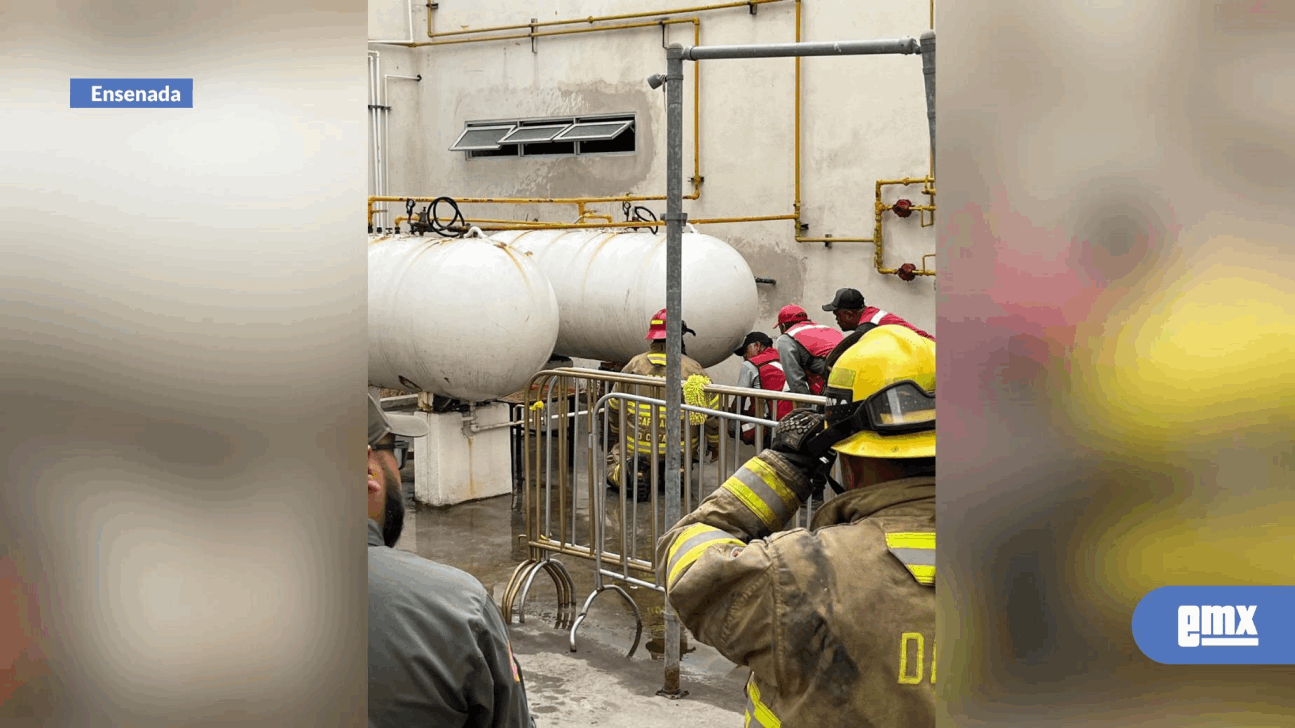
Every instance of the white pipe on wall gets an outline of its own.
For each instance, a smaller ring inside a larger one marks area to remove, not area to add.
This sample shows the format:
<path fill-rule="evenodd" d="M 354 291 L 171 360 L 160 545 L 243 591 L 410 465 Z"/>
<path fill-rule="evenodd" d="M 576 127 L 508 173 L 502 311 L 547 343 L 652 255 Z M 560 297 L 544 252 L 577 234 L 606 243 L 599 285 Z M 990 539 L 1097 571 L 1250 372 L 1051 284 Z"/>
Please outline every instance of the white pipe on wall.
<path fill-rule="evenodd" d="M 379 165 L 377 111 L 374 107 L 377 105 L 378 81 L 376 67 L 377 69 L 378 53 L 374 51 L 368 51 L 369 89 L 368 115 L 369 119 L 370 145 L 370 169 L 372 177 L 370 188 L 375 196 L 380 194 L 380 174 Z"/>
<path fill-rule="evenodd" d="M 387 153 L 384 157 L 381 172 L 381 190 L 378 194 L 383 196 L 388 195 L 389 169 L 389 121 L 391 110 L 388 83 L 390 79 L 411 80 L 417 82 L 421 82 L 421 76 L 412 76 L 393 74 L 387 74 L 382 77 L 382 100 L 380 104 L 384 107 L 382 117 L 382 141 Z M 386 203 L 382 203 L 385 210 Z"/>
<path fill-rule="evenodd" d="M 384 129 L 383 121 L 384 117 L 383 110 L 379 107 L 375 112 L 374 120 L 377 143 L 376 147 L 378 176 L 377 181 L 378 195 L 385 195 L 385 181 L 383 177 L 383 171 L 386 167 L 387 141 L 383 133 Z M 375 87 L 374 94 L 377 99 L 376 105 L 380 107 L 385 105 L 385 99 L 382 99 L 382 92 L 380 83 L 382 74 L 380 53 L 374 51 L 376 60 Z M 388 207 L 384 202 L 380 207 L 379 219 L 389 224 L 386 213 Z"/>
<path fill-rule="evenodd" d="M 368 54 L 370 62 L 370 128 L 372 140 L 371 150 L 373 157 L 372 165 L 373 175 L 372 194 L 378 196 L 387 195 L 387 148 L 388 126 L 386 110 L 387 105 L 385 83 L 381 71 L 381 58 L 379 52 L 370 50 Z M 382 227 L 386 219 L 387 207 L 384 202 L 375 207 L 375 216 L 378 220 L 377 227 Z"/>
<path fill-rule="evenodd" d="M 369 40 L 368 43 L 373 44 L 402 44 L 414 42 L 413 1 L 409 0 L 408 2 L 409 39 L 397 40 Z"/>

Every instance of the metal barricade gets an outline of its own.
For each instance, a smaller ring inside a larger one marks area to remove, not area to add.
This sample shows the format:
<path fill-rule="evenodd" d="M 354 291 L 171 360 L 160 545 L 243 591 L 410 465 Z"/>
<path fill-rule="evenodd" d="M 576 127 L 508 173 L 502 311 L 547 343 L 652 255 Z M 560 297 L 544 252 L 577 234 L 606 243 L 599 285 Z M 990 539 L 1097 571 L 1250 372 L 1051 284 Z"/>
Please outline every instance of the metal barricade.
<path fill-rule="evenodd" d="M 576 368 L 563 368 L 541 372 L 532 379 L 524 408 L 522 500 L 528 558 L 517 566 L 504 592 L 502 608 L 507 621 L 515 611 L 522 623 L 526 601 L 536 574 L 544 570 L 555 582 L 559 604 L 555 627 L 570 630 L 570 649 L 576 650 L 575 636 L 596 597 L 604 591 L 616 591 L 635 613 L 636 634 L 628 655 L 633 656 L 642 637 L 643 619 L 637 603 L 616 582 L 663 591 L 656 583 L 655 543 L 673 524 L 664 522 L 664 496 L 659 492 L 664 476 L 664 382 L 662 378 Z M 800 406 L 823 406 L 825 398 L 711 384 L 703 389 L 711 408 L 684 404 L 681 516 L 688 513 L 759 450 L 775 423 L 772 418 L 741 414 L 737 411 L 771 414 L 778 401 L 791 401 Z M 574 583 L 559 556 L 592 560 L 594 586 L 578 616 L 574 614 Z M 821 499 L 813 497 L 786 527 L 806 527 Z M 611 488 L 607 479 L 609 466 L 618 459 L 621 466 L 620 489 Z M 645 501 L 637 500 L 641 477 L 649 480 Z M 751 443 L 742 442 L 742 425 L 750 425 Z M 614 418 L 618 437 L 612 439 L 610 418 Z M 706 431 L 719 434 L 717 440 L 706 442 Z M 689 421 L 695 414 L 706 421 L 699 423 Z"/>

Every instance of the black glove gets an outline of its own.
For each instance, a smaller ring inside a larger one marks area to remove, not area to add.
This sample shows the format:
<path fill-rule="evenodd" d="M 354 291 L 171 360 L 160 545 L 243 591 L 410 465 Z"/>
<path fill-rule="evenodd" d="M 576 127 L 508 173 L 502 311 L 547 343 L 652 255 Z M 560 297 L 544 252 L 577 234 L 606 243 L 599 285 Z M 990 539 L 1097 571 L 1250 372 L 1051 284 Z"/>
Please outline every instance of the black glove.
<path fill-rule="evenodd" d="M 797 455 L 801 454 L 807 442 L 811 437 L 824 429 L 825 421 L 823 416 L 807 409 L 795 409 L 780 421 L 774 428 L 772 432 L 771 449 L 783 454 L 790 454 Z"/>
<path fill-rule="evenodd" d="M 814 491 L 821 494 L 823 485 L 834 462 L 836 453 L 829 449 L 821 453 L 810 452 L 809 447 L 816 436 L 823 432 L 825 425 L 825 418 L 820 414 L 807 409 L 796 409 L 781 420 L 773 430 L 770 448 L 785 458 L 808 478 Z"/>

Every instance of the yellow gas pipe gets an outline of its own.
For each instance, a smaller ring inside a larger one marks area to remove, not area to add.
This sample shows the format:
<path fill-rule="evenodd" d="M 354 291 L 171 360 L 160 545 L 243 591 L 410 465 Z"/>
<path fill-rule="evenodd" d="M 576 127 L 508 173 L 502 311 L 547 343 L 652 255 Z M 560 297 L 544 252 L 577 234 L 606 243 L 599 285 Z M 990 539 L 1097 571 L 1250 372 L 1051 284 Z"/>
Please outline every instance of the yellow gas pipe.
<path fill-rule="evenodd" d="M 467 35 L 476 35 L 504 31 L 611 21 L 684 14 L 742 7 L 752 7 L 760 5 L 781 2 L 786 0 L 744 0 L 740 2 L 734 2 L 624 14 L 587 17 L 480 28 L 472 28 L 436 33 L 433 29 L 433 19 L 432 4 L 428 3 L 427 37 L 432 38 Z M 493 40 L 497 37 L 488 37 L 480 40 Z M 522 37 L 530 37 L 529 33 Z"/>
<path fill-rule="evenodd" d="M 541 198 L 453 198 L 457 203 L 476 202 L 498 204 L 571 204 L 603 202 L 644 201 L 662 201 L 666 199 L 666 195 L 625 195 L 612 197 Z M 693 70 L 694 86 L 693 92 L 694 130 L 693 150 L 694 154 L 694 173 L 692 180 L 693 192 L 682 197 L 688 200 L 699 200 L 701 186 L 704 179 L 700 173 L 700 64 L 696 63 Z M 537 33 L 533 35 L 559 35 L 690 23 L 694 24 L 694 45 L 700 45 L 700 17 L 691 17 L 611 26 L 603 26 L 565 31 Z M 641 17 L 684 13 L 688 10 L 678 10 L 620 16 L 607 16 L 569 21 L 554 21 L 536 25 L 556 25 L 614 19 L 625 17 Z M 370 196 L 367 213 L 367 223 L 371 228 L 374 213 L 373 203 L 405 200 L 430 201 L 435 198 L 399 198 Z M 497 36 L 435 43 L 395 44 L 410 47 L 487 41 L 505 39 Z M 750 4 L 745 2 L 699 8 L 704 10 L 743 6 Z M 488 29 L 445 32 L 437 35 L 455 35 L 484 32 Z M 507 26 L 487 30 L 527 28 L 529 25 Z M 781 2 L 785 0 L 752 0 L 752 4 Z M 534 34 L 528 34 L 507 37 L 527 38 Z M 429 8 L 429 36 L 431 18 Z"/>
<path fill-rule="evenodd" d="M 608 222 L 589 223 L 581 222 L 506 220 L 465 218 L 464 225 L 477 227 L 484 231 L 559 229 L 590 229 L 620 227 L 647 227 L 652 228 L 665 226 L 666 221 L 611 221 L 609 216 L 591 214 L 587 217 L 607 218 Z M 690 219 L 689 224 L 721 224 L 786 220 L 795 220 L 795 214 L 778 215 Z M 406 216 L 398 216 L 394 223 L 398 225 L 408 220 Z"/>
<path fill-rule="evenodd" d="M 919 211 L 919 225 L 927 228 L 934 224 L 934 176 L 877 181 L 874 208 L 874 236 L 870 238 L 829 237 L 810 238 L 801 236 L 801 58 L 796 56 L 794 76 L 794 180 L 795 188 L 794 213 L 790 215 L 697 219 L 690 222 L 705 224 L 791 219 L 795 221 L 796 242 L 853 243 L 874 243 L 874 266 L 881 274 L 897 274 L 900 270 L 884 268 L 883 212 L 894 208 L 881 202 L 882 186 L 924 183 L 921 193 L 930 197 L 931 205 L 909 207 Z M 700 45 L 700 19 L 696 17 L 557 31 L 536 32 L 536 28 L 689 13 L 779 2 L 784 0 L 749 0 L 745 1 L 650 12 L 601 16 L 434 33 L 432 7 L 428 4 L 428 38 L 482 34 L 527 29 L 528 33 L 406 44 L 398 44 L 413 47 L 524 38 L 657 26 L 688 22 L 694 23 L 695 45 Z M 666 198 L 659 195 L 625 195 L 611 197 L 554 198 L 455 198 L 458 203 L 539 204 L 578 204 L 583 219 L 585 203 L 608 202 L 658 201 Z M 507 223 L 509 227 L 489 227 L 482 230 L 620 227 L 652 227 L 652 223 L 641 222 L 575 223 L 528 221 L 502 221 L 481 219 L 467 222 Z M 683 199 L 698 199 L 702 179 L 700 172 L 699 67 L 694 74 L 694 192 Z M 368 198 L 368 222 L 371 227 L 374 202 L 403 200 L 430 201 L 436 198 L 388 197 Z M 800 43 L 802 27 L 801 0 L 795 0 L 795 41 Z M 911 271 L 913 275 L 934 276 L 936 271 L 927 270 L 925 260 L 935 254 L 922 256 L 922 269 Z M 934 0 L 930 2 L 930 25 L 934 28 Z M 931 222 L 926 223 L 926 212 L 932 213 Z M 407 218 L 397 216 L 396 225 Z"/>

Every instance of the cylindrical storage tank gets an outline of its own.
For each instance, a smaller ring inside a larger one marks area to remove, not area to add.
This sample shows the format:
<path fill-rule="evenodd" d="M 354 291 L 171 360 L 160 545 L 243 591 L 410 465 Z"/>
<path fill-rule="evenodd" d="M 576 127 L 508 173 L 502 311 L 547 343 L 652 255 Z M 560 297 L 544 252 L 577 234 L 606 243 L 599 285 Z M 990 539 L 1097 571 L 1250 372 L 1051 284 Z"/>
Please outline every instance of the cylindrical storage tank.
<path fill-rule="evenodd" d="M 545 364 L 552 352 L 559 328 L 558 304 L 548 278 L 528 256 L 500 242 L 477 238 L 450 239 L 395 235 L 373 235 L 369 241 L 369 382 L 376 386 L 426 392 L 464 401 L 485 401 L 517 391 Z"/>
<path fill-rule="evenodd" d="M 659 234 L 589 229 L 547 229 L 495 233 L 491 239 L 507 243 L 514 248 L 531 255 L 553 285 L 560 311 L 560 326 L 555 352 L 566 356 L 624 362 L 645 350 L 650 317 L 666 305 L 666 233 Z M 684 233 L 682 240 L 682 319 L 697 335 L 684 335 L 686 354 L 707 368 L 724 361 L 742 341 L 757 320 L 759 300 L 753 274 L 742 255 L 718 238 L 697 233 Z"/>

